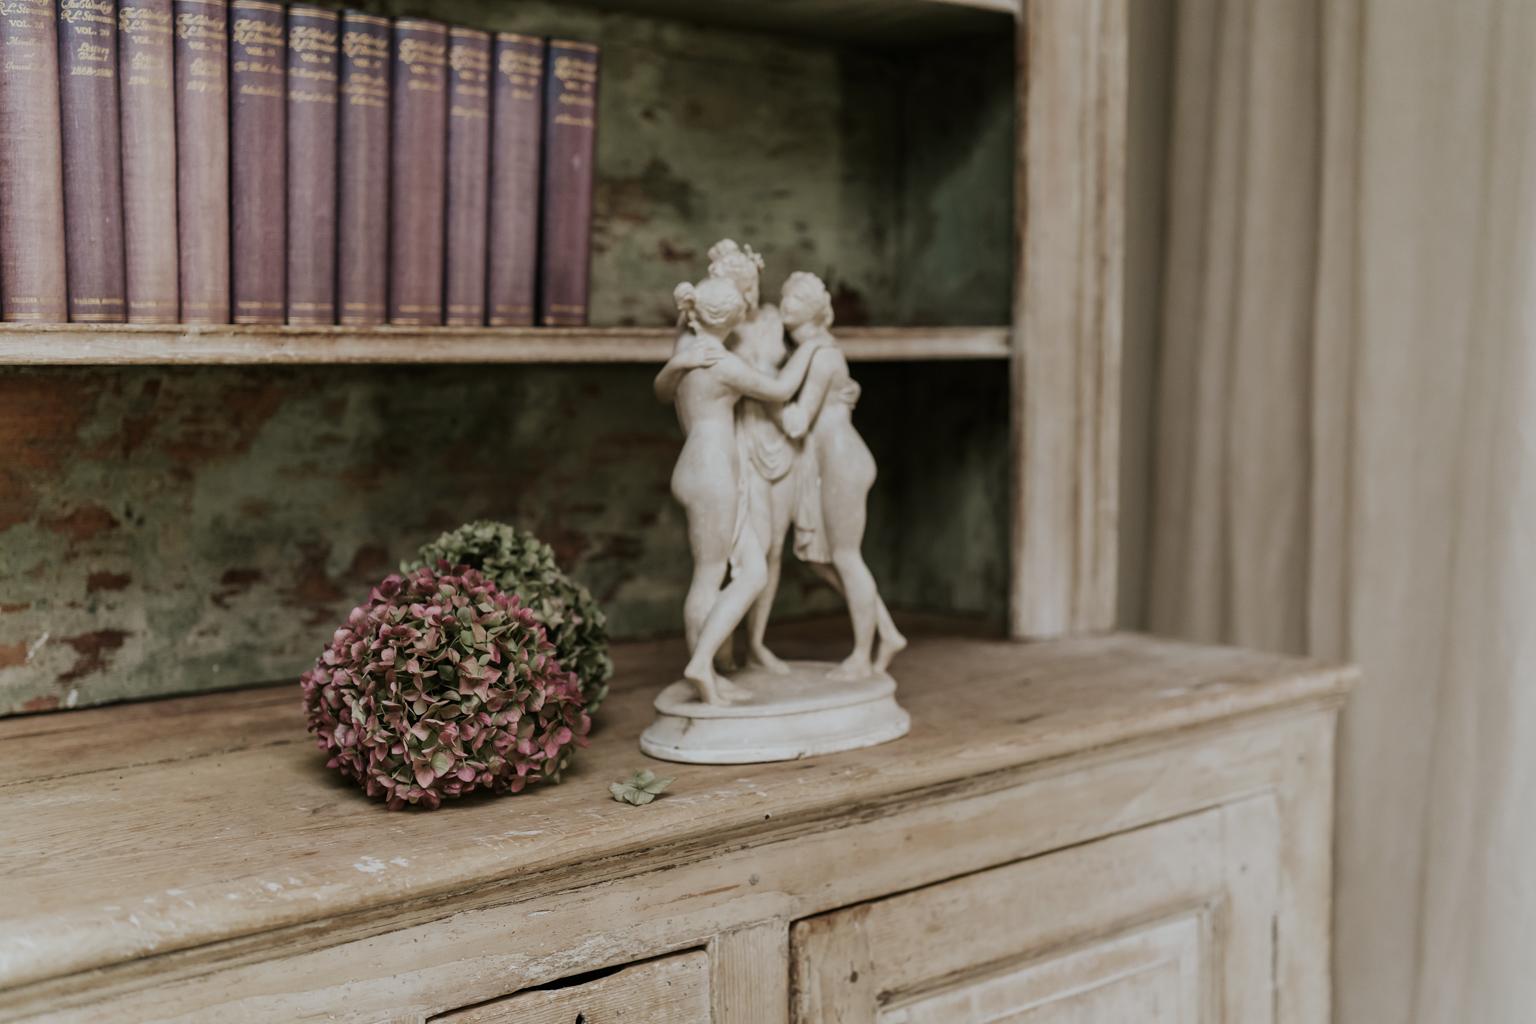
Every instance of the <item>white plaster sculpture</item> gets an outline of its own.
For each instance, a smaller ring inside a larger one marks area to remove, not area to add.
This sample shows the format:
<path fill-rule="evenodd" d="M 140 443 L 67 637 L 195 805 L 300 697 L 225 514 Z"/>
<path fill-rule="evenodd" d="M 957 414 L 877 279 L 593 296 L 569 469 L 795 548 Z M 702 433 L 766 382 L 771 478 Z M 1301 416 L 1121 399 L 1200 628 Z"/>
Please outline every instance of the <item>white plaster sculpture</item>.
<path fill-rule="evenodd" d="M 895 683 L 885 670 L 906 642 L 893 623 L 860 551 L 875 463 L 850 419 L 860 391 L 833 336 L 830 295 L 814 274 L 793 273 L 784 285 L 782 312 L 759 302 L 761 258 L 728 239 L 711 248 L 709 276 L 698 284 L 680 284 L 674 293 L 682 329 L 672 358 L 656 377 L 656 396 L 675 405 L 686 438 L 672 478 L 672 491 L 686 512 L 694 566 L 683 615 L 689 659 L 680 679 L 657 698 L 658 718 L 641 738 L 642 749 L 656 757 L 705 763 L 737 763 L 786 759 L 870 745 L 905 735 L 910 720 L 894 699 Z M 791 526 L 796 555 L 845 596 L 853 625 L 854 651 L 839 664 L 782 661 L 766 647 L 765 634 Z M 735 673 L 729 656 L 733 634 L 746 621 L 748 666 Z M 795 344 L 791 355 L 783 332 L 787 325 Z"/>

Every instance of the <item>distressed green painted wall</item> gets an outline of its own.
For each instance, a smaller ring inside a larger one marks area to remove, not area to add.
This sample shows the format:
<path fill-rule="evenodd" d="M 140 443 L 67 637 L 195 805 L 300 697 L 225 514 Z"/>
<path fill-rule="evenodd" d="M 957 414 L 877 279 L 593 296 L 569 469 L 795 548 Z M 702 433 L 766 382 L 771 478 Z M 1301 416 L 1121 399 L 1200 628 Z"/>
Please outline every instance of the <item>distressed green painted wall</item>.
<path fill-rule="evenodd" d="M 369 368 L 31 370 L 0 375 L 0 714 L 295 677 L 352 605 L 421 540 L 466 519 L 489 516 L 514 520 L 553 543 L 564 563 L 600 597 L 621 637 L 676 631 L 689 564 L 683 520 L 667 486 L 681 438 L 671 413 L 650 396 L 650 369 L 635 367 Z M 860 367 L 865 394 L 856 415 L 882 467 L 871 509 L 867 554 L 893 605 L 1001 615 L 1006 583 L 1006 381 L 1000 365 Z M 780 604 L 786 616 L 837 607 L 837 599 L 802 571 L 789 576 Z"/>

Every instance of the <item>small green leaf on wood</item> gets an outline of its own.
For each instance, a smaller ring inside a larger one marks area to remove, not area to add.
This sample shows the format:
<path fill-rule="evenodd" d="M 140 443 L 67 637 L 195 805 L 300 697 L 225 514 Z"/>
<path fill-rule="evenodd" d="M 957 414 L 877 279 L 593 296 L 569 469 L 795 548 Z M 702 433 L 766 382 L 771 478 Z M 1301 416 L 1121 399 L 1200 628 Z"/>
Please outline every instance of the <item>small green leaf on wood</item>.
<path fill-rule="evenodd" d="M 649 769 L 642 769 L 626 780 L 609 784 L 610 792 L 614 800 L 640 806 L 650 803 L 666 790 L 669 785 L 674 781 L 674 777 L 659 777 Z"/>

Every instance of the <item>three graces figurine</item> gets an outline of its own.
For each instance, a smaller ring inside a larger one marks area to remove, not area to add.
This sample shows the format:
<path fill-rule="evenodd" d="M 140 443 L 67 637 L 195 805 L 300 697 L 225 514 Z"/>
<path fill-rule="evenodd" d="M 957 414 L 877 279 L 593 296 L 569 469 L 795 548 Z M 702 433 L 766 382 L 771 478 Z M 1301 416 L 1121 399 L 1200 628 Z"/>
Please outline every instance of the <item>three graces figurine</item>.
<path fill-rule="evenodd" d="M 732 638 L 743 621 L 747 627 L 747 659 L 756 672 L 787 675 L 806 666 L 785 664 L 766 647 L 764 637 L 779 578 L 786 539 L 793 531 L 793 553 L 843 595 L 853 624 L 853 650 L 838 666 L 819 669 L 828 686 L 879 677 L 907 642 L 895 626 L 861 553 L 867 496 L 877 474 L 874 459 L 851 421 L 859 391 L 832 331 L 833 313 L 828 289 L 813 273 L 795 272 L 784 283 L 779 309 L 760 303 L 761 258 L 750 248 L 725 239 L 711 248 L 708 276 L 696 284 L 682 283 L 674 291 L 682 328 L 672 356 L 654 380 L 657 398 L 674 405 L 686 439 L 671 479 L 672 492 L 686 512 L 694 568 L 683 612 L 689 660 L 682 675 L 704 705 L 723 706 L 752 703 L 755 694 L 723 675 L 719 666 L 729 666 Z"/>

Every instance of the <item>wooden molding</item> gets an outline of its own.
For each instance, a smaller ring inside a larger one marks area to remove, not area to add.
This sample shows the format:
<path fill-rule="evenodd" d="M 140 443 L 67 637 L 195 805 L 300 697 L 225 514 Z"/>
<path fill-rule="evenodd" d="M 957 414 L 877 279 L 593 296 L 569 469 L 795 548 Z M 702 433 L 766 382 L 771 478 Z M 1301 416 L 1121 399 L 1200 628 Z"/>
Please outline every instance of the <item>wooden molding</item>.
<path fill-rule="evenodd" d="M 670 328 L 610 327 L 562 328 L 507 328 L 312 327 L 67 325 L 0 325 L 0 365 L 249 365 L 272 364 L 488 364 L 663 363 L 669 357 L 676 332 Z M 1009 328 L 1002 326 L 972 327 L 840 327 L 837 337 L 854 361 L 902 361 L 1004 359 L 1009 355 Z"/>
<path fill-rule="evenodd" d="M 1115 616 L 1118 454 L 1126 88 L 1126 0 L 1028 0 L 1019 40 L 1021 155 L 1018 165 L 1018 267 L 1012 372 L 1014 477 L 1010 626 L 1017 638 L 1040 638 L 1111 629 Z"/>

